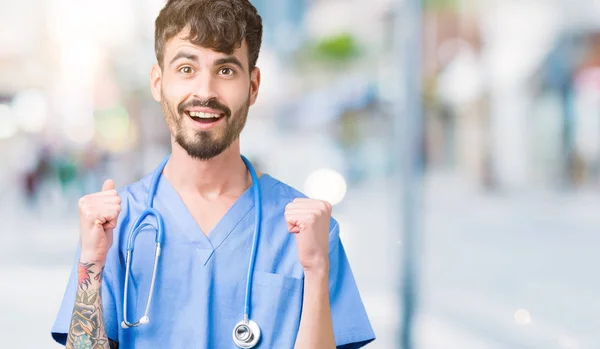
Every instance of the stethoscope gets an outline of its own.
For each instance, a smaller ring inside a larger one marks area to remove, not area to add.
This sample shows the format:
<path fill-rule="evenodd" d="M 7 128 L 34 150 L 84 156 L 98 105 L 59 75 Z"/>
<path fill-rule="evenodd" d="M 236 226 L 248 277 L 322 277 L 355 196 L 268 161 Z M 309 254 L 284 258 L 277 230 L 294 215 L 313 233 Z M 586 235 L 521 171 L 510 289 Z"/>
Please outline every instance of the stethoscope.
<path fill-rule="evenodd" d="M 146 208 L 135 222 L 128 236 L 127 246 L 125 282 L 123 300 L 123 313 L 124 319 L 120 326 L 125 329 L 149 323 L 148 313 L 150 306 L 153 293 L 158 262 L 164 237 L 164 223 L 161 215 L 153 206 L 153 202 L 161 175 L 170 156 L 167 156 L 157 169 L 152 178 L 147 200 Z M 144 315 L 140 318 L 138 322 L 130 323 L 127 319 L 127 299 L 128 285 L 131 262 L 131 258 L 137 233 L 147 226 L 154 227 L 149 223 L 141 224 L 146 217 L 155 217 L 157 224 L 155 240 L 156 246 L 154 264 L 148 298 L 145 309 Z M 260 338 L 260 329 L 257 323 L 250 319 L 251 282 L 253 279 L 253 274 L 257 248 L 260 231 L 261 213 L 262 213 L 260 192 L 257 175 L 252 165 L 248 159 L 243 156 L 241 156 L 251 176 L 254 196 L 255 218 L 255 224 L 253 242 L 247 276 L 245 300 L 243 320 L 237 323 L 234 327 L 232 335 L 234 343 L 240 348 L 253 348 L 258 342 Z"/>

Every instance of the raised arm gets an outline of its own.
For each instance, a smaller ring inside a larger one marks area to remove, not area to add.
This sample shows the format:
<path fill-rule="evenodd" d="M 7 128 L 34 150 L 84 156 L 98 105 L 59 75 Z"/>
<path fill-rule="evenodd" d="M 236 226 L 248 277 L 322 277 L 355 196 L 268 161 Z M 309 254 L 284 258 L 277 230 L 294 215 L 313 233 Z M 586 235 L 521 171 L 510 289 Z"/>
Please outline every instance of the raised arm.
<path fill-rule="evenodd" d="M 295 349 L 334 349 L 336 345 L 334 336 L 328 286 L 329 282 L 329 267 L 328 244 L 331 215 L 331 205 L 325 201 L 298 198 L 286 206 L 285 216 L 289 231 L 296 234 L 299 260 L 304 269 L 304 285 L 303 304 L 300 325 L 295 344 Z"/>
<path fill-rule="evenodd" d="M 67 339 L 66 348 L 73 349 L 110 349 L 117 348 L 118 344 L 108 339 L 104 322 L 101 292 L 103 273 L 107 255 L 113 240 L 113 233 L 121 208 L 121 201 L 114 187 L 114 182 L 107 180 L 104 184 L 100 192 L 84 196 L 79 202 L 81 253 L 78 268 L 78 279 L 76 297 Z"/>

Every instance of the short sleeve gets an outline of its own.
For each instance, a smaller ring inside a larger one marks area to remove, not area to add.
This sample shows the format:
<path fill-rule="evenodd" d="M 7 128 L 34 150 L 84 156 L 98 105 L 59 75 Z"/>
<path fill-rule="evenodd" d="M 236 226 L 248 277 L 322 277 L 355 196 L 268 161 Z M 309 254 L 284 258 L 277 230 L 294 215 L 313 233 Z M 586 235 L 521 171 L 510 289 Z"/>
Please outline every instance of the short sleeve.
<path fill-rule="evenodd" d="M 75 259 L 66 288 L 57 316 L 51 330 L 52 338 L 60 344 L 65 345 L 70 327 L 72 314 L 74 308 L 78 277 L 78 265 L 80 253 L 80 247 L 78 246 Z M 109 259 L 107 255 L 107 263 L 103 272 L 102 291 L 102 300 L 104 321 L 108 338 L 118 342 L 118 324 L 115 294 L 114 290 L 112 286 L 115 284 L 109 267 Z"/>
<path fill-rule="evenodd" d="M 360 348 L 375 340 L 375 335 L 369 320 L 364 306 L 342 243 L 339 236 L 339 226 L 335 220 L 332 220 L 329 242 L 330 272 L 329 284 L 330 298 L 330 302 L 333 324 L 334 334 L 337 348 L 349 349 Z"/>

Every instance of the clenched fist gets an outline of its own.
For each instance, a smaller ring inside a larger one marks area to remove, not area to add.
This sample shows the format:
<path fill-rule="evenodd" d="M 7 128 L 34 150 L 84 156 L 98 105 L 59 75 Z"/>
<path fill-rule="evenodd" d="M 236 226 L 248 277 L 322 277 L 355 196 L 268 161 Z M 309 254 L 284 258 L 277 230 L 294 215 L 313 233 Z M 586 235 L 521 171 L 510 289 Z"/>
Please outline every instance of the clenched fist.
<path fill-rule="evenodd" d="M 331 212 L 332 206 L 329 202 L 313 199 L 297 198 L 287 205 L 285 209 L 285 217 L 289 232 L 296 234 L 299 260 L 305 271 L 314 270 L 325 270 L 329 268 L 328 250 L 329 248 L 328 244 Z"/>
<path fill-rule="evenodd" d="M 109 249 L 112 245 L 113 239 L 113 230 L 116 226 L 118 216 L 121 210 L 121 200 L 116 191 L 114 182 L 111 180 L 106 180 L 102 187 L 102 191 L 82 197 L 79 201 L 80 231 L 81 237 L 81 254 L 80 261 L 94 263 L 104 263 Z"/>

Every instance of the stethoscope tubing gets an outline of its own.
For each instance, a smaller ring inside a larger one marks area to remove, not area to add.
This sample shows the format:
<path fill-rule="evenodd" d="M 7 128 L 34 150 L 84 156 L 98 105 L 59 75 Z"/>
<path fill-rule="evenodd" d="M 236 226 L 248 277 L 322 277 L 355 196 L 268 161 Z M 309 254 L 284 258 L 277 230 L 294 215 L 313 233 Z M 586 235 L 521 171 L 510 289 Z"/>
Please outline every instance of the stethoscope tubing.
<path fill-rule="evenodd" d="M 122 328 L 128 328 L 135 327 L 149 322 L 148 314 L 154 289 L 158 264 L 162 246 L 164 239 L 164 221 L 162 215 L 153 206 L 154 200 L 162 173 L 170 157 L 168 155 L 161 163 L 152 178 L 150 185 L 146 204 L 146 208 L 136 220 L 128 236 L 127 243 L 126 270 L 124 291 L 123 294 L 123 309 L 124 319 L 122 323 Z M 148 217 L 155 217 L 157 226 L 155 235 L 156 249 L 153 270 L 149 293 L 144 313 L 140 320 L 134 323 L 130 323 L 127 319 L 127 297 L 131 263 L 133 252 L 135 239 L 138 233 L 144 228 L 149 226 L 155 228 L 152 224 L 142 222 Z M 252 188 L 254 197 L 255 223 L 254 232 L 246 283 L 243 320 L 241 323 L 249 326 L 254 333 L 255 340 L 245 345 L 237 341 L 234 334 L 234 340 L 238 346 L 245 348 L 251 347 L 255 345 L 260 336 L 260 330 L 258 326 L 254 321 L 250 321 L 251 309 L 251 299 L 252 283 L 260 234 L 260 229 L 262 217 L 262 200 L 257 175 L 252 165 L 248 159 L 243 156 L 241 157 L 251 175 L 252 183 Z"/>

